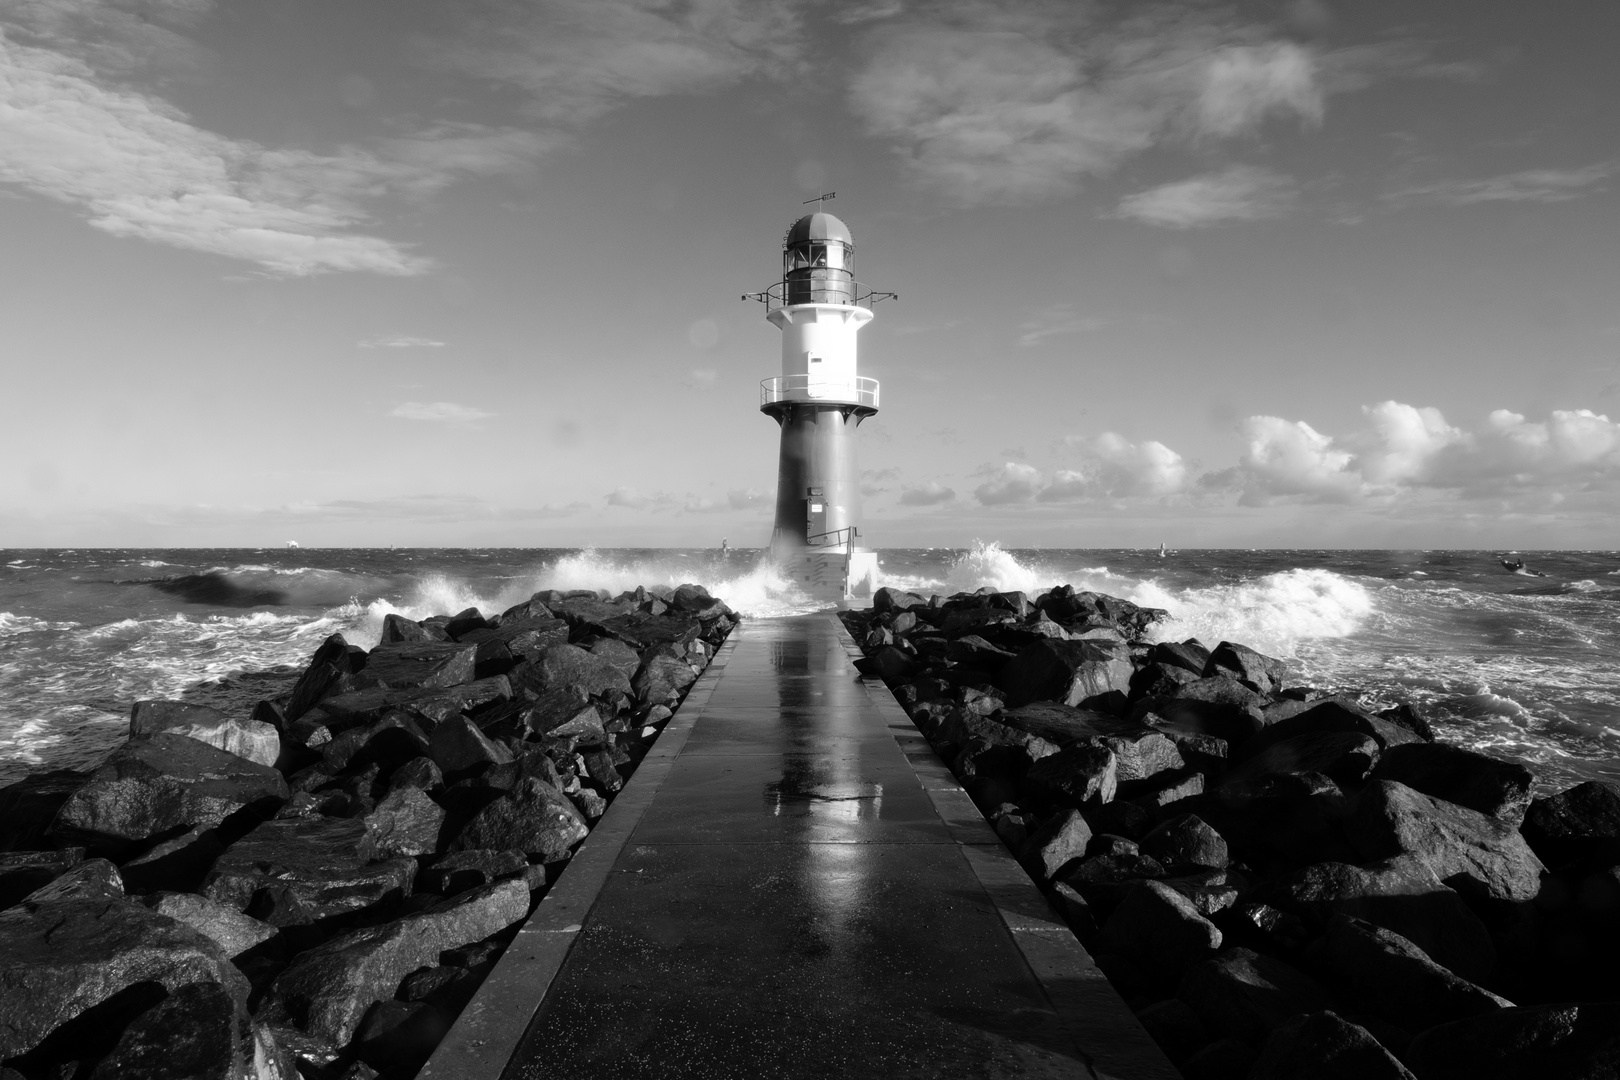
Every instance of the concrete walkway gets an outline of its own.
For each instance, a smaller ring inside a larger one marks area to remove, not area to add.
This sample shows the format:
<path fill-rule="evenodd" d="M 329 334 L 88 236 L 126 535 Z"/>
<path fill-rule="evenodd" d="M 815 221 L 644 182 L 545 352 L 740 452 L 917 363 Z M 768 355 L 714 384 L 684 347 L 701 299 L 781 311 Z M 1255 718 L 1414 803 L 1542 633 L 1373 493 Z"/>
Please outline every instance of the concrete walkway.
<path fill-rule="evenodd" d="M 424 1072 L 423 1077 L 604 1078 L 1076 1077 L 1173 1078 L 1177 1076 L 879 682 L 863 680 L 850 663 L 858 651 L 831 614 L 743 622 Z"/>

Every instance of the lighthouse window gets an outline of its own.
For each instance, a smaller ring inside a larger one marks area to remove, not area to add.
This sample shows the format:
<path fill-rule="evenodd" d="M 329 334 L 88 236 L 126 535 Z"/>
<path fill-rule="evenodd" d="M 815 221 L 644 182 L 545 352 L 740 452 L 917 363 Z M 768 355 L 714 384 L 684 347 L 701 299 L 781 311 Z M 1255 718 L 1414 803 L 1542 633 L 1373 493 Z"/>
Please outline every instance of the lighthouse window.
<path fill-rule="evenodd" d="M 809 364 L 817 364 L 821 363 L 823 359 L 822 356 L 814 354 L 809 354 L 807 359 Z"/>

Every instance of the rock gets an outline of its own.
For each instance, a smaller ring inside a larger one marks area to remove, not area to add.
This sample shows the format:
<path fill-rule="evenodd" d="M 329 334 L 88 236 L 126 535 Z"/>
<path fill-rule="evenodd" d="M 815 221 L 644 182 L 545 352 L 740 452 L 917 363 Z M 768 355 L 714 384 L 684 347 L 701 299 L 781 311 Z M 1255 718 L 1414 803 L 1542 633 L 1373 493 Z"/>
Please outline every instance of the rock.
<path fill-rule="evenodd" d="M 228 957 L 235 957 L 275 936 L 278 929 L 200 895 L 180 892 L 163 892 L 142 898 L 140 902 L 149 909 L 188 926 L 214 941 Z"/>
<path fill-rule="evenodd" d="M 1166 866 L 1197 866 L 1221 869 L 1231 864 L 1226 842 L 1218 832 L 1193 813 L 1178 815 L 1154 828 L 1141 840 L 1141 850 Z"/>
<path fill-rule="evenodd" d="M 429 739 L 415 716 L 403 709 L 389 708 L 374 723 L 342 733 L 320 747 L 323 763 L 335 774 L 346 769 L 358 769 L 376 763 L 385 771 L 391 771 L 401 764 L 429 752 Z"/>
<path fill-rule="evenodd" d="M 1223 871 L 1204 869 L 1182 876 L 1163 879 L 1163 883 L 1188 899 L 1201 916 L 1211 918 L 1233 907 L 1238 902 L 1239 892 L 1235 885 L 1227 883 L 1227 874 Z M 1244 942 L 1230 942 L 1235 945 Z"/>
<path fill-rule="evenodd" d="M 404 642 L 419 642 L 446 639 L 448 634 L 433 638 L 422 625 L 396 613 L 385 614 L 380 637 L 380 644 L 390 644 Z"/>
<path fill-rule="evenodd" d="M 417 864 L 407 857 L 369 864 L 364 853 L 369 831 L 362 820 L 317 817 L 267 821 L 230 846 L 215 864 L 204 883 L 204 896 L 278 927 L 307 924 L 409 895 Z"/>
<path fill-rule="evenodd" d="M 617 770 L 612 755 L 606 751 L 591 750 L 583 752 L 582 756 L 588 776 L 596 785 L 609 794 L 619 791 L 623 786 L 623 778 Z"/>
<path fill-rule="evenodd" d="M 1244 1042 L 1233 1038 L 1222 1038 L 1211 1043 L 1186 1060 L 1181 1066 L 1183 1080 L 1247 1080 L 1256 1060 L 1255 1052 Z"/>
<path fill-rule="evenodd" d="M 633 691 L 629 679 L 609 661 L 574 645 L 557 644 L 544 647 L 536 657 L 522 663 L 509 674 L 513 685 L 537 696 L 547 690 L 574 685 L 587 695 L 617 694 L 628 698 Z"/>
<path fill-rule="evenodd" d="M 536 737 L 564 738 L 575 736 L 589 742 L 599 743 L 605 739 L 604 723 L 601 713 L 584 692 L 576 687 L 560 687 L 542 693 L 522 715 L 522 724 Z"/>
<path fill-rule="evenodd" d="M 1149 811 L 1132 803 L 1125 803 L 1116 801 L 1086 808 L 1085 812 L 1095 834 L 1111 834 L 1133 840 L 1140 840 L 1155 824 L 1154 815 Z"/>
<path fill-rule="evenodd" d="M 1595 1080 L 1614 1076 L 1620 1056 L 1620 1003 L 1606 1002 L 1551 1004 L 1502 1009 L 1430 1028 L 1414 1038 L 1404 1057 L 1421 1080 Z"/>
<path fill-rule="evenodd" d="M 1549 866 L 1555 867 L 1586 859 L 1620 862 L 1620 785 L 1609 781 L 1594 780 L 1582 783 L 1552 796 L 1535 799 L 1529 806 L 1520 831 L 1537 855 Z"/>
<path fill-rule="evenodd" d="M 446 720 L 435 728 L 430 739 L 429 754 L 447 777 L 469 773 L 488 766 L 510 762 L 513 757 L 508 749 L 485 736 L 476 724 L 465 716 L 458 714 Z"/>
<path fill-rule="evenodd" d="M 179 734 L 162 733 L 126 742 L 112 753 L 89 781 L 66 799 L 51 830 L 57 838 L 115 851 L 173 830 L 218 824 L 236 811 L 249 808 L 267 813 L 290 796 L 285 780 L 273 769 Z"/>
<path fill-rule="evenodd" d="M 867 677 L 878 678 L 891 685 L 903 682 L 915 672 L 918 664 L 908 652 L 894 646 L 883 646 L 869 655 L 856 660 L 853 664 L 859 672 Z"/>
<path fill-rule="evenodd" d="M 1050 879 L 1071 862 L 1085 855 L 1092 836 L 1091 828 L 1077 810 L 1069 809 L 1053 814 L 1027 839 L 1020 853 L 1022 858 L 1039 869 L 1043 880 Z"/>
<path fill-rule="evenodd" d="M 274 766 L 281 753 L 280 734 L 273 725 L 253 720 L 233 720 L 220 711 L 204 706 L 177 701 L 144 700 L 136 702 L 132 708 L 129 730 L 130 738 L 136 738 L 164 732 L 191 738 L 265 766 Z"/>
<path fill-rule="evenodd" d="M 1262 694 L 1270 694 L 1282 689 L 1286 675 L 1286 665 L 1283 661 L 1266 656 L 1239 644 L 1222 641 L 1211 653 L 1201 674 L 1205 676 L 1227 673 L 1238 679 L 1250 684 Z"/>
<path fill-rule="evenodd" d="M 442 856 L 418 873 L 417 885 L 430 892 L 448 896 L 497 881 L 522 872 L 528 864 L 524 852 L 513 850 L 468 849 Z"/>
<path fill-rule="evenodd" d="M 395 1069 L 411 1075 L 426 1061 L 450 1027 L 449 1021 L 439 1010 L 424 1002 L 382 1001 L 372 1006 L 362 1020 L 354 1036 L 354 1051 L 368 1064 L 379 1069 Z"/>
<path fill-rule="evenodd" d="M 976 739 L 990 747 L 1018 751 L 1022 756 L 1006 755 L 1007 759 L 1022 773 L 1033 762 L 1058 752 L 1057 745 L 1027 731 L 979 715 L 966 709 L 952 709 L 941 723 L 934 740 L 958 752 Z"/>
<path fill-rule="evenodd" d="M 444 783 L 442 772 L 437 764 L 429 757 L 424 756 L 415 758 L 396 769 L 389 781 L 389 794 L 407 788 L 413 788 L 426 792 L 430 792 L 441 788 Z"/>
<path fill-rule="evenodd" d="M 1138 726 L 1123 723 L 1102 713 L 1057 702 L 1038 702 L 1019 707 L 1004 709 L 996 718 L 998 722 L 1043 739 L 1059 747 L 1067 746 L 1077 742 L 1096 740 L 1105 735 L 1123 733 L 1134 736 L 1140 732 Z"/>
<path fill-rule="evenodd" d="M 59 769 L 29 776 L 15 783 L 0 788 L 0 852 L 18 852 L 35 850 L 47 846 L 47 833 L 61 807 L 69 797 L 88 781 L 90 774 L 69 769 Z"/>
<path fill-rule="evenodd" d="M 1136 1011 L 1136 1018 L 1158 1046 L 1163 1050 L 1173 1063 L 1179 1064 L 1209 1042 L 1208 1034 L 1199 1018 L 1186 1003 L 1174 998 L 1168 998 Z"/>
<path fill-rule="evenodd" d="M 588 651 L 595 655 L 606 659 L 632 680 L 637 670 L 641 667 L 643 659 L 636 649 L 622 641 L 614 638 L 600 638 L 590 643 Z M 566 643 L 566 635 L 560 641 Z"/>
<path fill-rule="evenodd" d="M 423 689 L 446 688 L 472 681 L 475 677 L 477 646 L 453 642 L 395 642 L 377 645 L 368 655 L 364 671 L 376 684 L 389 689 L 419 688 Z"/>
<path fill-rule="evenodd" d="M 81 863 L 84 857 L 83 848 L 68 848 L 61 850 L 39 851 L 23 851 L 0 854 L 0 909 L 8 908 Z"/>
<path fill-rule="evenodd" d="M 1185 768 L 1158 773 L 1147 780 L 1135 783 L 1125 792 L 1136 803 L 1156 812 L 1170 805 L 1201 794 L 1205 787 L 1205 779 L 1202 773 L 1192 769 Z"/>
<path fill-rule="evenodd" d="M 1173 985 L 1190 966 L 1205 959 L 1221 947 L 1221 932 L 1202 916 L 1185 896 L 1158 881 L 1147 880 L 1127 887 L 1113 912 L 1103 925 L 1096 941 L 1096 951 L 1112 980 L 1131 986 Z"/>
<path fill-rule="evenodd" d="M 1333 1004 L 1326 990 L 1304 974 L 1277 959 L 1242 948 L 1233 948 L 1189 968 L 1177 995 L 1190 1006 L 1211 1032 L 1223 1034 L 1258 1046 L 1271 1031 L 1294 1017 L 1328 1008 Z"/>
<path fill-rule="evenodd" d="M 248 982 L 213 941 L 184 925 L 125 899 L 81 900 L 42 905 L 32 911 L 16 906 L 0 916 L 0 1002 L 0 1060 L 13 1058 L 33 1048 L 64 1023 L 135 984 L 156 982 L 172 991 L 191 982 L 217 982 L 239 1006 L 248 997 Z"/>
<path fill-rule="evenodd" d="M 1137 669 L 1131 679 L 1128 695 L 1132 702 L 1146 698 L 1173 698 L 1180 687 L 1199 679 L 1201 675 L 1182 667 L 1160 662 L 1150 662 Z"/>
<path fill-rule="evenodd" d="M 1423 950 L 1398 933 L 1365 921 L 1340 914 L 1329 920 L 1324 936 L 1312 944 L 1309 955 L 1316 966 L 1363 1011 L 1411 1032 L 1417 1030 L 1514 1005 L 1435 963 Z"/>
<path fill-rule="evenodd" d="M 1530 770 L 1519 762 L 1501 760 L 1451 745 L 1417 741 L 1389 748 L 1381 758 L 1373 775 L 1375 779 L 1393 781 L 1433 797 L 1486 814 L 1516 828 L 1520 826 L 1531 800 L 1531 789 L 1534 779 Z"/>
<path fill-rule="evenodd" d="M 548 862 L 566 858 L 573 845 L 589 834 L 585 821 L 561 791 L 537 779 L 529 778 L 519 784 L 509 796 L 497 799 L 474 816 L 452 843 L 452 850 L 461 851 L 480 848 L 518 850 Z"/>
<path fill-rule="evenodd" d="M 1248 1076 L 1248 1080 L 1295 1080 L 1306 1077 L 1316 1080 L 1415 1080 L 1412 1074 L 1364 1028 L 1345 1020 L 1332 1011 L 1325 1010 L 1296 1018 L 1281 1025 L 1267 1037 L 1258 1058 Z"/>
<path fill-rule="evenodd" d="M 1257 753 L 1246 755 L 1246 759 L 1226 775 L 1225 783 L 1244 783 L 1269 775 L 1320 773 L 1341 784 L 1355 784 L 1365 780 L 1379 759 L 1379 744 L 1370 736 L 1354 732 L 1306 732 L 1272 743 Z"/>
<path fill-rule="evenodd" d="M 323 698 L 357 688 L 353 676 L 364 669 L 367 661 L 366 653 L 357 647 L 349 645 L 341 634 L 333 634 L 317 649 L 290 694 L 284 709 L 285 720 L 296 721 Z"/>
<path fill-rule="evenodd" d="M 1428 719 L 1417 706 L 1408 701 L 1380 711 L 1378 715 L 1380 719 L 1400 727 L 1413 734 L 1423 741 L 1434 741 L 1436 736 Z"/>
<path fill-rule="evenodd" d="M 1003 691 L 1008 704 L 1015 707 L 1038 701 L 1058 701 L 1077 706 L 1084 700 L 1111 690 L 1128 691 L 1133 670 L 1128 660 L 1091 642 L 1044 639 L 1022 649 L 1014 658 L 1002 665 L 995 679 L 995 686 Z"/>
<path fill-rule="evenodd" d="M 566 643 L 569 636 L 568 623 L 548 615 L 542 616 L 530 616 L 512 619 L 503 618 L 499 627 L 474 630 L 459 636 L 458 641 L 479 645 L 481 654 L 487 646 L 497 643 L 503 645 L 512 657 L 520 661 L 535 656 L 548 645 Z M 622 656 L 617 662 L 623 663 Z"/>
<path fill-rule="evenodd" d="M 665 655 L 653 655 L 648 658 L 635 673 L 631 681 L 632 692 L 638 705 L 673 704 L 679 700 L 680 692 L 693 683 L 697 677 L 688 663 L 681 659 Z"/>
<path fill-rule="evenodd" d="M 1495 949 L 1486 927 L 1454 891 L 1444 885 L 1425 864 L 1409 858 L 1398 858 L 1362 867 L 1334 862 L 1318 863 L 1291 874 L 1267 890 L 1271 903 L 1324 923 L 1337 913 L 1356 917 L 1390 930 L 1409 940 L 1437 962 L 1465 979 L 1478 983 L 1489 978 L 1496 965 Z"/>
<path fill-rule="evenodd" d="M 1003 649 L 976 635 L 969 634 L 948 642 L 945 651 L 946 659 L 959 666 L 989 673 L 993 673 L 1014 656 L 1013 652 Z"/>
<path fill-rule="evenodd" d="M 1087 743 L 1076 743 L 1054 754 L 1043 757 L 1033 764 L 1026 775 L 1026 783 L 1037 797 L 1053 806 L 1078 808 L 1082 806 L 1108 802 L 1113 799 L 1117 788 L 1117 759 L 1112 751 L 1103 746 Z"/>
<path fill-rule="evenodd" d="M 1210 651 L 1194 638 L 1181 643 L 1169 642 L 1155 643 L 1149 653 L 1149 661 L 1156 663 L 1162 663 L 1182 669 L 1194 676 L 1201 678 L 1209 665 Z"/>
<path fill-rule="evenodd" d="M 270 1023 L 290 1021 L 308 1032 L 347 1045 L 364 1014 L 374 1003 L 392 998 L 404 977 L 418 968 L 435 963 L 441 951 L 479 941 L 528 916 L 530 893 L 522 882 L 508 881 L 480 888 L 419 913 L 392 922 L 347 933 L 303 953 L 270 986 L 261 1016 Z"/>
<path fill-rule="evenodd" d="M 1543 865 L 1514 827 L 1482 813 L 1441 800 L 1390 781 L 1374 781 L 1361 793 L 1345 826 L 1347 838 L 1365 860 L 1376 860 L 1409 853 L 1429 867 L 1445 884 L 1465 894 L 1513 902 L 1532 901 L 1539 890 Z"/>
<path fill-rule="evenodd" d="M 905 612 L 912 608 L 927 606 L 927 600 L 917 594 L 889 587 L 882 587 L 873 593 L 872 608 L 874 612 Z"/>
<path fill-rule="evenodd" d="M 27 895 L 20 902 L 20 906 L 32 911 L 45 905 L 69 901 L 121 899 L 124 895 L 123 883 L 116 866 L 107 860 L 96 858 L 79 863 Z"/>
<path fill-rule="evenodd" d="M 1142 698 L 1133 708 L 1132 716 L 1173 738 L 1178 734 L 1201 734 L 1223 739 L 1230 745 L 1238 745 L 1263 726 L 1260 714 L 1261 696 L 1229 676 L 1221 675 L 1195 680 L 1179 687 L 1170 698 Z"/>
<path fill-rule="evenodd" d="M 216 827 L 194 827 L 186 832 L 159 843 L 121 865 L 120 872 L 128 892 L 145 893 L 161 890 L 192 891 L 199 886 L 204 876 L 227 845 Z"/>
<path fill-rule="evenodd" d="M 1228 945 L 1245 947 L 1276 955 L 1291 955 L 1297 953 L 1312 935 L 1301 917 L 1261 902 L 1239 899 L 1228 907 L 1209 916 L 1221 928 L 1224 940 Z"/>
<path fill-rule="evenodd" d="M 1086 858 L 1078 864 L 1071 864 L 1062 869 L 1059 881 L 1078 892 L 1091 907 L 1105 911 L 1112 909 L 1122 898 L 1125 891 L 1132 883 L 1165 877 L 1164 868 L 1149 856 L 1136 855 L 1105 855 Z"/>
<path fill-rule="evenodd" d="M 1177 809 L 1198 814 L 1227 840 L 1234 856 L 1270 872 L 1333 858 L 1349 862 L 1359 858 L 1341 835 L 1340 824 L 1350 808 L 1336 784 L 1320 774 L 1270 775 L 1247 782 L 1226 783 L 1191 799 Z"/>
<path fill-rule="evenodd" d="M 90 1080 L 169 1080 L 175 1076 L 202 1080 L 236 1080 L 244 1076 L 264 1076 L 254 1070 L 256 1045 L 242 1004 L 215 982 L 196 982 L 177 987 L 162 1001 L 136 1018 L 119 1038 L 115 1047 L 89 1074 Z"/>
<path fill-rule="evenodd" d="M 382 860 L 400 857 L 430 854 L 437 850 L 446 814 L 427 794 L 416 788 L 406 787 L 389 793 L 363 821 L 367 833 L 357 848 L 360 857 L 372 860 Z"/>
<path fill-rule="evenodd" d="M 1175 743 L 1162 734 L 1150 728 L 1143 727 L 1135 732 L 1102 735 L 1098 741 L 1116 754 L 1116 778 L 1121 785 L 1152 778 L 1164 772 L 1184 768 L 1187 764 Z"/>

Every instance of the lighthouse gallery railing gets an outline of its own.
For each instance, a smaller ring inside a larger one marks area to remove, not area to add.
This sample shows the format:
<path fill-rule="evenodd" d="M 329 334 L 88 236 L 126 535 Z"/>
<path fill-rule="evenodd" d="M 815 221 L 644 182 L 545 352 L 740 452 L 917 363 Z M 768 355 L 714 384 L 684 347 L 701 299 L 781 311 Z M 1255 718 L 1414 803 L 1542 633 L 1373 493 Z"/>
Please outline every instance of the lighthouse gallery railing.
<path fill-rule="evenodd" d="M 861 283 L 849 279 L 816 277 L 790 279 L 779 282 L 760 292 L 743 294 L 742 300 L 754 300 L 764 303 L 768 312 L 786 306 L 811 303 L 871 307 L 885 299 L 899 299 L 896 293 L 875 291 Z"/>
<path fill-rule="evenodd" d="M 760 407 L 785 401 L 804 401 L 853 404 L 874 409 L 879 408 L 879 380 L 858 376 L 851 380 L 828 380 L 819 376 L 795 375 L 769 378 L 761 381 Z"/>

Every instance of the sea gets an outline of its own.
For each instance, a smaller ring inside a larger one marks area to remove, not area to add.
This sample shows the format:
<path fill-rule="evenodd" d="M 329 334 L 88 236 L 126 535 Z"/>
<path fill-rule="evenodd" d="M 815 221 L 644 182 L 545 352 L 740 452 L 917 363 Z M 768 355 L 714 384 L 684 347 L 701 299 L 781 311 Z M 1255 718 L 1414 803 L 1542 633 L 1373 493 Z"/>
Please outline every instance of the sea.
<path fill-rule="evenodd" d="M 880 550 L 880 584 L 940 595 L 987 586 L 1032 593 L 1064 583 L 1169 611 L 1151 633 L 1158 640 L 1236 641 L 1289 662 L 1291 683 L 1355 695 L 1373 706 L 1412 701 L 1428 709 L 1441 739 L 1525 762 L 1544 794 L 1593 777 L 1620 781 L 1620 551 L 1513 552 L 1516 572 L 1494 551 L 1007 549 L 992 541 L 963 548 Z M 124 739 L 133 702 L 150 698 L 183 699 L 240 713 L 287 687 L 321 641 L 334 632 L 365 648 L 377 643 L 384 616 L 503 610 L 543 588 L 626 590 L 639 585 L 701 584 L 747 617 L 766 618 L 810 611 L 817 607 L 756 550 L 593 549 L 0 550 L 0 785 L 51 767 L 91 768 Z"/>

